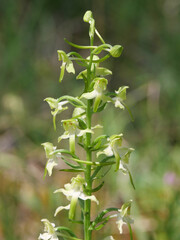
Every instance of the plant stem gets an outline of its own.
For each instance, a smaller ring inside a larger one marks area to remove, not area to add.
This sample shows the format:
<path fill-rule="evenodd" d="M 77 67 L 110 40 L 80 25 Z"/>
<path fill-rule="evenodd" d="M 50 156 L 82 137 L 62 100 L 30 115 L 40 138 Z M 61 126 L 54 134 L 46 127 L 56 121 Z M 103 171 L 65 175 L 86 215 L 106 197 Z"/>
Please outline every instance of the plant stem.
<path fill-rule="evenodd" d="M 89 230 L 90 224 L 90 218 L 91 204 L 91 200 L 86 200 L 84 206 L 84 240 L 91 240 L 91 230 Z M 92 188 L 91 171 L 91 166 L 89 165 L 86 166 L 85 179 L 87 186 L 86 185 L 87 191 L 87 193 L 90 197 Z M 87 146 L 86 155 L 86 160 L 91 162 L 92 160 L 92 153 L 89 147 L 91 144 L 91 133 L 87 133 L 86 136 L 86 142 Z M 92 116 L 91 109 L 91 100 L 88 100 L 87 103 L 86 118 L 87 116 L 87 125 L 88 129 L 91 129 L 91 114 Z M 87 71 L 87 89 L 88 89 L 90 84 L 91 78 L 91 67 L 93 58 L 93 54 L 91 49 L 91 51 L 89 65 Z M 91 46 L 93 46 L 93 38 L 91 38 Z"/>

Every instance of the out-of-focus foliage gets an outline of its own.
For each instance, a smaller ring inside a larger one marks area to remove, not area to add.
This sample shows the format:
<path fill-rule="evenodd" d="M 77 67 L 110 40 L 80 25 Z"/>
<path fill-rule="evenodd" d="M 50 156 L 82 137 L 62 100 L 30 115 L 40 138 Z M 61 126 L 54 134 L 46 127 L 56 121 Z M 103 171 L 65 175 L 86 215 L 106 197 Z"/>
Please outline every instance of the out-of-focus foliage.
<path fill-rule="evenodd" d="M 116 179 L 110 176 L 111 181 L 107 182 L 104 187 L 104 196 L 97 196 L 104 199 L 104 206 L 108 207 L 109 202 L 113 202 L 118 207 L 133 194 L 136 203 L 132 207 L 135 222 L 134 233 L 137 240 L 150 240 L 154 239 L 163 240 L 179 240 L 180 232 L 179 228 L 180 218 L 180 166 L 179 162 L 180 150 L 180 135 L 179 131 L 180 113 L 179 81 L 180 69 L 179 65 L 180 53 L 180 4 L 178 0 L 153 0 L 149 1 L 131 0 L 74 1 L 26 0 L 0 0 L 0 7 L 0 149 L 0 239 L 11 240 L 36 239 L 41 229 L 40 219 L 45 216 L 54 221 L 52 216 L 55 209 L 59 204 L 54 195 L 50 194 L 55 188 L 60 187 L 69 180 L 68 173 L 62 173 L 61 180 L 55 175 L 51 180 L 47 177 L 43 182 L 43 169 L 46 160 L 40 144 L 49 138 L 49 142 L 58 136 L 52 129 L 52 121 L 48 105 L 42 101 L 47 97 L 57 97 L 68 93 L 74 95 L 78 94 L 81 80 L 69 79 L 66 74 L 62 85 L 58 84 L 59 74 L 59 63 L 57 59 L 57 49 L 62 49 L 66 51 L 68 46 L 62 41 L 64 37 L 76 43 L 88 44 L 87 25 L 81 26 L 83 14 L 88 8 L 92 10 L 97 21 L 96 25 L 106 40 L 112 44 L 121 44 L 124 48 L 121 59 L 112 59 L 107 67 L 114 72 L 110 82 L 110 90 L 117 90 L 118 85 L 129 85 L 128 96 L 128 104 L 133 113 L 135 121 L 131 122 L 128 114 L 123 114 L 109 107 L 101 117 L 107 133 L 123 132 L 127 142 L 133 143 L 136 150 L 132 156 L 131 164 L 136 190 L 129 191 L 129 180 L 124 181 L 121 175 Z M 114 237 L 118 239 L 116 229 L 105 229 L 112 232 Z M 65 221 L 63 217 L 63 213 L 59 217 L 59 221 Z M 80 54 L 86 56 L 84 49 Z M 98 236 L 105 234 L 100 231 Z M 125 234 L 123 239 L 128 239 Z"/>

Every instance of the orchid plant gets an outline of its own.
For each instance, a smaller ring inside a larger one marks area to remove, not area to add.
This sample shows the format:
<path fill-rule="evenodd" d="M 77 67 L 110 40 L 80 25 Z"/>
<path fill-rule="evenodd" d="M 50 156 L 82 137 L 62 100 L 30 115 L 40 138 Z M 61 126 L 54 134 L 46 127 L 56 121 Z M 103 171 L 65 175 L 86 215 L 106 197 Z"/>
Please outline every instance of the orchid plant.
<path fill-rule="evenodd" d="M 115 207 L 106 209 L 99 213 L 95 219 L 91 219 L 91 202 L 100 203 L 92 193 L 98 191 L 103 187 L 104 181 L 95 188 L 96 180 L 104 177 L 109 172 L 107 171 L 100 175 L 100 170 L 107 166 L 117 171 L 122 171 L 123 174 L 127 174 L 133 187 L 134 186 L 131 174 L 128 167 L 130 156 L 134 149 L 123 145 L 123 134 L 121 133 L 108 136 L 105 134 L 94 138 L 93 135 L 97 128 L 103 128 L 99 125 L 92 127 L 92 116 L 104 110 L 107 104 L 113 104 L 116 108 L 125 109 L 130 113 L 129 109 L 124 102 L 126 99 L 126 91 L 129 86 L 121 86 L 118 90 L 113 93 L 107 91 L 108 80 L 105 77 L 112 74 L 110 70 L 99 65 L 110 57 L 118 57 L 122 54 L 123 47 L 119 45 L 112 46 L 106 43 L 95 27 L 95 21 L 91 11 L 87 11 L 82 19 L 90 25 L 89 30 L 90 46 L 83 46 L 72 43 L 65 39 L 66 42 L 71 46 L 78 49 L 86 49 L 90 51 L 90 57 L 84 58 L 78 53 L 74 51 L 68 53 L 58 50 L 58 60 L 62 63 L 59 81 L 63 80 L 66 71 L 75 75 L 74 61 L 85 69 L 77 75 L 76 79 L 82 79 L 84 82 L 84 90 L 80 96 L 74 97 L 66 95 L 56 99 L 50 97 L 45 99 L 52 111 L 54 129 L 56 130 L 56 116 L 67 109 L 70 103 L 74 108 L 71 119 L 61 120 L 65 132 L 57 139 L 60 143 L 65 140 L 69 140 L 69 149 L 58 148 L 51 143 L 47 142 L 42 144 L 46 154 L 47 162 L 45 168 L 45 174 L 51 176 L 55 167 L 58 168 L 59 162 L 64 161 L 68 169 L 59 169 L 60 171 L 73 172 L 79 174 L 70 180 L 70 183 L 65 184 L 64 188 L 57 189 L 55 193 L 61 193 L 66 196 L 68 202 L 68 206 L 57 206 L 54 216 L 61 213 L 62 210 L 68 210 L 68 217 L 70 221 L 76 221 L 83 224 L 84 234 L 84 240 L 92 240 L 92 232 L 100 229 L 105 226 L 109 219 L 115 218 L 120 234 L 123 234 L 123 224 L 128 225 L 131 240 L 133 239 L 131 225 L 133 221 L 130 215 L 132 199 L 124 203 L 120 209 Z M 46 219 L 42 219 L 44 226 L 44 233 L 39 235 L 39 240 L 50 240 L 67 239 L 82 240 L 73 231 L 66 227 L 62 226 L 55 227 L 55 224 Z M 76 150 L 76 142 L 86 154 L 85 160 L 80 158 Z M 101 43 L 99 46 L 94 46 L 94 38 L 96 34 Z M 75 213 L 78 205 L 81 211 L 81 219 L 76 217 Z M 113 236 L 109 236 L 104 239 L 114 240 Z M 105 52 L 107 53 L 102 57 L 98 54 Z M 95 159 L 93 159 L 93 152 L 97 153 Z"/>

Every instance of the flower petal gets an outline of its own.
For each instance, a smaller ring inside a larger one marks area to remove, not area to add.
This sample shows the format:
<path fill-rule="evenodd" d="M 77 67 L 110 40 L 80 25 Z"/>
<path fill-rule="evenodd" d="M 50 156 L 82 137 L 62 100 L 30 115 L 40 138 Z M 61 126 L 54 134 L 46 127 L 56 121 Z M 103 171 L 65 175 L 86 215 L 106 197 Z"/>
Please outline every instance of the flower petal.
<path fill-rule="evenodd" d="M 113 156 L 114 154 L 110 145 L 102 151 L 98 152 L 97 153 L 97 157 L 102 154 L 106 155 L 107 156 Z"/>
<path fill-rule="evenodd" d="M 127 165 L 122 162 L 124 161 L 120 161 L 119 167 L 119 171 L 120 169 L 125 175 L 129 173 L 128 167 L 126 166 Z"/>
<path fill-rule="evenodd" d="M 49 240 L 50 239 L 52 235 L 51 235 L 47 233 L 42 233 L 44 234 L 40 234 L 38 238 L 40 240 Z"/>
<path fill-rule="evenodd" d="M 66 130 L 63 135 L 62 135 L 58 138 L 58 142 L 59 142 L 63 139 L 67 139 L 71 136 L 70 135 Z"/>
<path fill-rule="evenodd" d="M 86 133 L 90 133 L 93 134 L 94 132 L 90 129 L 81 130 L 77 129 L 77 136 L 79 137 L 85 135 Z"/>
<path fill-rule="evenodd" d="M 70 204 L 66 206 L 61 206 L 56 209 L 54 216 L 56 216 L 60 211 L 65 210 L 69 210 L 70 208 Z"/>
<path fill-rule="evenodd" d="M 88 196 L 84 194 L 80 194 L 79 198 L 83 200 L 88 200 L 88 199 L 92 201 L 94 201 L 98 204 L 96 205 L 99 205 L 99 202 L 94 195 L 90 196 Z"/>
<path fill-rule="evenodd" d="M 57 166 L 58 165 L 56 161 L 58 160 L 54 158 L 51 159 L 49 159 L 47 163 L 46 168 L 50 177 L 52 174 L 52 169 L 55 167 L 53 166 Z"/>
<path fill-rule="evenodd" d="M 93 92 L 89 92 L 82 94 L 81 98 L 92 99 L 96 97 L 98 93 L 97 92 L 96 90 L 91 91 Z"/>
<path fill-rule="evenodd" d="M 61 68 L 60 66 L 61 70 L 59 80 L 60 83 L 63 79 L 65 70 L 65 68 L 66 64 L 67 63 L 63 62 Z"/>
<path fill-rule="evenodd" d="M 124 105 L 123 105 L 118 97 L 114 97 L 116 98 L 113 98 L 115 105 L 115 107 L 119 107 L 119 108 L 124 110 L 125 109 Z"/>
<path fill-rule="evenodd" d="M 68 73 L 72 73 L 75 74 L 75 70 L 73 64 L 74 63 L 70 60 L 69 60 L 66 65 L 66 70 Z"/>

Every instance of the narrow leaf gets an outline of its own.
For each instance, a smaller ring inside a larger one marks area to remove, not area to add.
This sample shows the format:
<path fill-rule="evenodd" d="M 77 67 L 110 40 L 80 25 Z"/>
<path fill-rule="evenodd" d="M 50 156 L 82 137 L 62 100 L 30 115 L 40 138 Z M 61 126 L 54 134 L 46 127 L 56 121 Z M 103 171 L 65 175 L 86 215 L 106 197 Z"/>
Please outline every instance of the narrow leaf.
<path fill-rule="evenodd" d="M 58 232 L 57 235 L 62 237 L 65 238 L 73 240 L 83 240 L 75 237 L 74 237 L 63 234 Z"/>
<path fill-rule="evenodd" d="M 61 169 L 58 171 L 71 172 L 85 172 L 85 170 L 83 169 Z"/>
<path fill-rule="evenodd" d="M 107 102 L 98 107 L 97 111 L 95 112 L 100 112 L 104 110 L 107 104 Z"/>
<path fill-rule="evenodd" d="M 79 128 L 85 130 L 83 129 L 87 129 L 87 125 L 86 125 L 85 121 L 79 118 L 78 117 Z"/>
<path fill-rule="evenodd" d="M 94 179 L 95 177 L 101 169 L 101 167 L 97 167 L 93 174 L 92 173 L 91 179 Z M 110 159 L 115 157 L 113 156 L 109 157 L 107 157 L 100 161 L 100 163 L 104 163 L 108 161 Z"/>
<path fill-rule="evenodd" d="M 128 171 L 129 176 L 130 180 L 130 181 L 135 191 L 135 187 L 132 176 L 129 170 Z"/>
<path fill-rule="evenodd" d="M 99 186 L 91 190 L 91 192 L 96 192 L 101 189 L 104 184 L 104 180 Z"/>
<path fill-rule="evenodd" d="M 57 227 L 56 230 L 57 231 L 63 231 L 67 232 L 70 236 L 74 237 L 78 238 L 77 237 L 72 231 L 71 229 L 70 231 L 70 229 L 66 227 L 60 226 L 61 227 Z"/>
<path fill-rule="evenodd" d="M 131 118 L 131 121 L 134 121 L 134 119 L 131 111 L 129 107 L 124 103 L 123 104 L 127 110 Z"/>
<path fill-rule="evenodd" d="M 103 217 L 108 213 L 116 211 L 116 212 L 120 209 L 116 208 L 108 208 L 104 210 L 99 214 L 98 215 L 94 221 L 92 223 L 90 227 L 90 229 L 93 229 L 91 230 L 95 229 L 96 225 L 102 222 L 103 221 L 104 223 L 105 219 Z M 106 217 L 109 219 L 110 216 Z"/>

